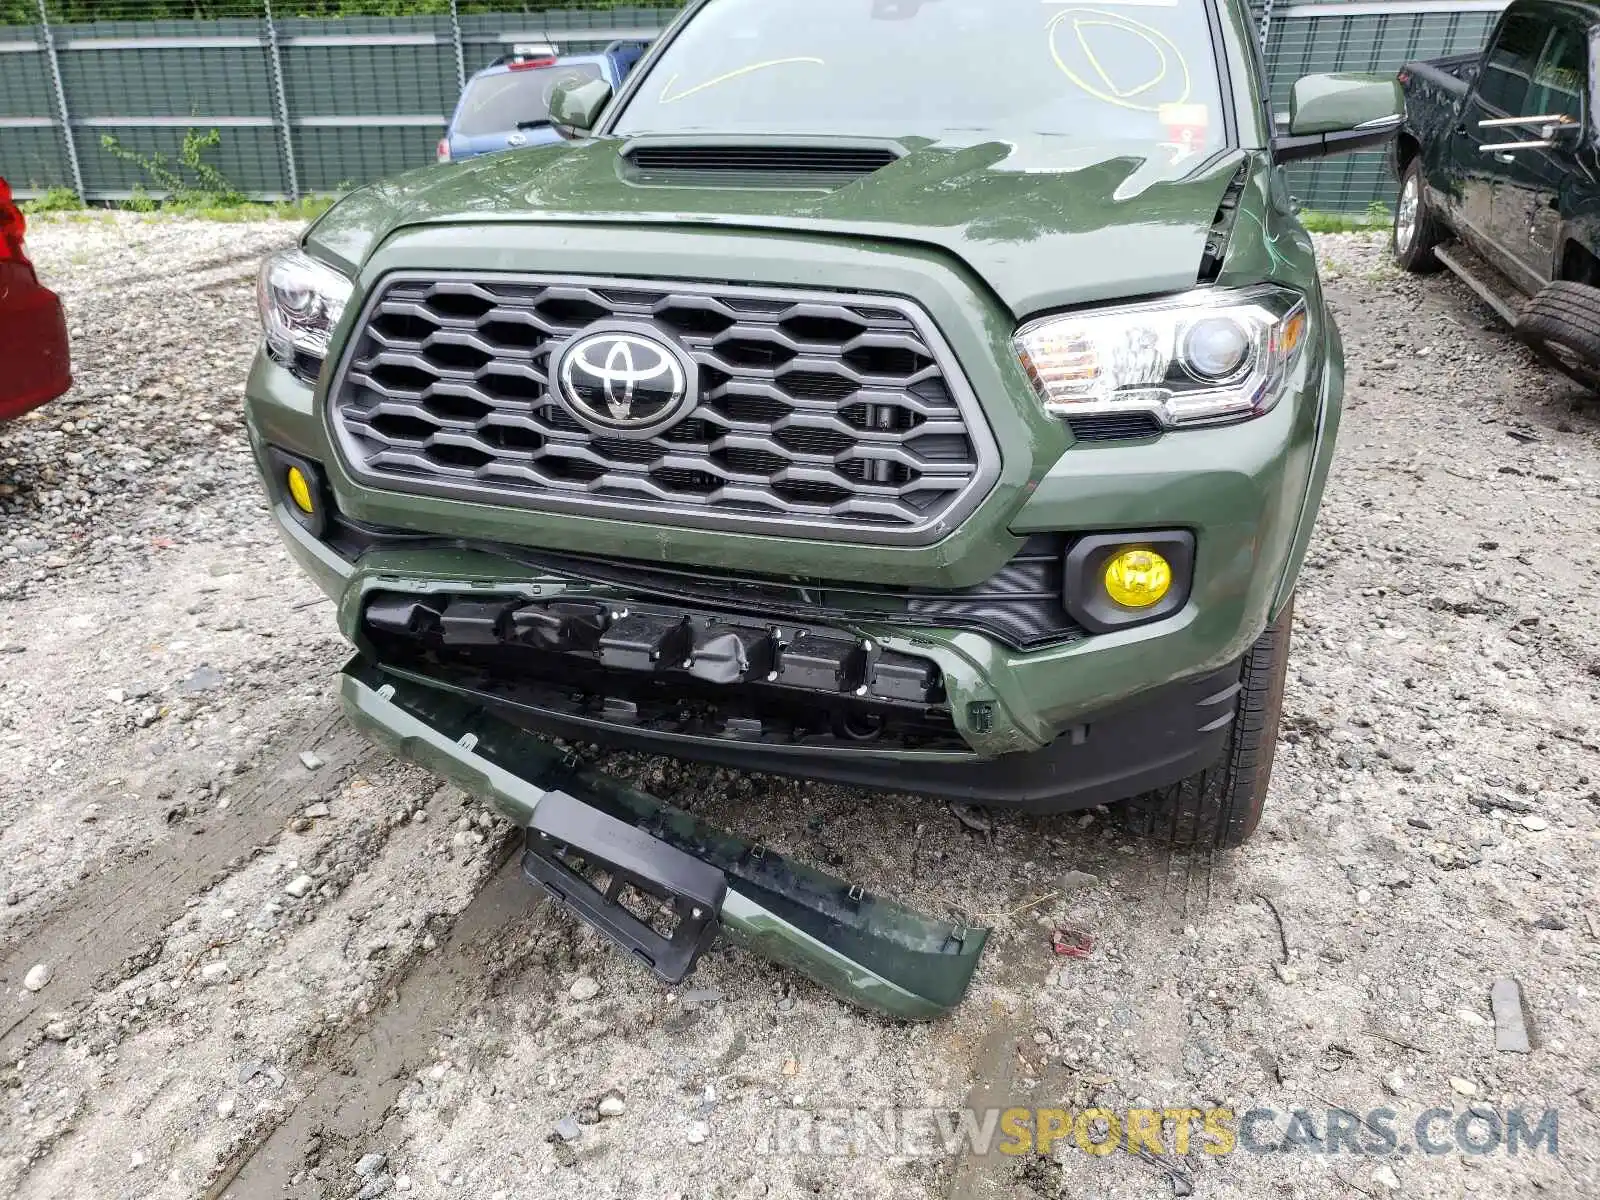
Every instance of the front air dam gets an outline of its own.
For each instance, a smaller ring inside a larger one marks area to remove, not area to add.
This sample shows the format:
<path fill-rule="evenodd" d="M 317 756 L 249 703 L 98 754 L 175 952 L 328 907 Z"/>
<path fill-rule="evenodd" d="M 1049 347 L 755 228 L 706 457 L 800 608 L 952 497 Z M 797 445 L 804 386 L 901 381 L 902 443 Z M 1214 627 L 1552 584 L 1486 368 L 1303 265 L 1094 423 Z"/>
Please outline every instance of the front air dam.
<path fill-rule="evenodd" d="M 851 1003 L 903 1019 L 929 1019 L 948 1013 L 965 995 L 989 931 L 936 921 L 750 843 L 743 842 L 608 776 L 584 768 L 574 757 L 471 702 L 390 675 L 360 656 L 344 668 L 341 698 L 356 727 L 397 753 L 493 804 L 527 831 L 523 872 L 531 881 L 667 981 L 679 982 L 718 935 L 798 972 Z"/>

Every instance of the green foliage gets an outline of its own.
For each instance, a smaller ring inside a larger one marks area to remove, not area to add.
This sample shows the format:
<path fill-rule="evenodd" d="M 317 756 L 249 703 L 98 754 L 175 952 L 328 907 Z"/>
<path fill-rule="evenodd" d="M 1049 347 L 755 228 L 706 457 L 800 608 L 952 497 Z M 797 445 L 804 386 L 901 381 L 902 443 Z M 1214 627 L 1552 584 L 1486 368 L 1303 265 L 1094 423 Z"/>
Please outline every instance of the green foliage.
<path fill-rule="evenodd" d="M 77 194 L 72 189 L 64 187 L 52 187 L 42 196 L 22 203 L 23 210 L 30 214 L 37 214 L 81 211 L 85 206 Z"/>
<path fill-rule="evenodd" d="M 338 196 L 308 196 L 296 201 L 284 201 L 269 204 L 265 203 L 249 202 L 230 206 L 226 205 L 193 206 L 168 210 L 174 215 L 223 222 L 245 222 L 272 219 L 308 221 L 322 214 L 337 201 Z"/>
<path fill-rule="evenodd" d="M 1365 214 L 1319 212 L 1315 210 L 1304 210 L 1298 214 L 1300 222 L 1311 233 L 1363 232 L 1389 228 L 1392 219 L 1388 209 L 1380 203 L 1374 203 Z"/>
<path fill-rule="evenodd" d="M 144 213 L 157 211 L 159 207 L 158 201 L 149 195 L 142 182 L 137 182 L 133 185 L 131 197 L 123 205 L 130 211 Z"/>
<path fill-rule="evenodd" d="M 315 219 L 335 203 L 338 197 L 327 195 L 305 197 L 298 201 L 285 201 L 271 204 L 251 202 L 230 206 L 175 206 L 159 202 L 141 187 L 136 185 L 134 198 L 112 207 L 145 215 L 145 219 L 162 222 L 192 220 L 233 223 L 279 220 L 305 222 Z M 72 222 L 94 222 L 109 219 L 110 211 L 106 208 L 93 208 L 41 210 L 25 205 L 29 212 L 50 219 Z"/>
<path fill-rule="evenodd" d="M 204 159 L 205 152 L 220 145 L 220 132 L 214 128 L 203 134 L 192 129 L 185 132 L 178 162 L 174 164 L 163 152 L 145 155 L 124 146 L 112 135 L 102 135 L 101 145 L 112 156 L 140 167 L 155 187 L 166 192 L 168 204 L 183 208 L 230 207 L 244 203 L 247 197 L 213 165 Z M 148 201 L 142 181 L 135 185 L 136 200 Z M 136 211 L 149 211 L 148 207 L 129 202 Z"/>
<path fill-rule="evenodd" d="M 121 206 L 130 211 L 179 215 L 219 221 L 247 221 L 273 218 L 309 220 L 327 210 L 338 198 L 334 196 L 308 196 L 299 200 L 268 204 L 253 202 L 204 157 L 206 152 L 220 145 L 220 131 L 213 129 L 203 133 L 193 129 L 186 131 L 177 164 L 159 152 L 146 156 L 121 145 L 113 135 L 102 135 L 101 146 L 115 157 L 138 166 L 148 177 L 152 187 L 166 193 L 165 198 L 158 201 L 144 181 L 134 183 L 132 196 Z"/>

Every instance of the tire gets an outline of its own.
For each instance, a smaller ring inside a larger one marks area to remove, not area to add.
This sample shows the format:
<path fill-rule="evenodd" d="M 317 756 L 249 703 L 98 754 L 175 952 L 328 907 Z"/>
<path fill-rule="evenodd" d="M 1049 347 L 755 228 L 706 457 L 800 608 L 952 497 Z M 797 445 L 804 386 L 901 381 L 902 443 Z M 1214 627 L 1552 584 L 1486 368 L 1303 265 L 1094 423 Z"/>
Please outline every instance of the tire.
<path fill-rule="evenodd" d="M 1558 281 L 1546 286 L 1527 303 L 1514 328 L 1518 337 L 1525 341 L 1540 359 L 1592 392 L 1600 392 L 1600 289 L 1576 282 Z"/>
<path fill-rule="evenodd" d="M 1434 254 L 1434 249 L 1445 237 L 1440 225 L 1428 209 L 1419 158 L 1414 156 L 1402 171 L 1394 221 L 1391 233 L 1392 252 L 1397 263 L 1406 271 L 1417 274 L 1430 274 L 1441 270 L 1442 264 Z"/>
<path fill-rule="evenodd" d="M 1250 838 L 1259 824 L 1268 793 L 1281 716 L 1294 603 L 1292 599 L 1251 648 L 1243 662 L 1238 705 L 1224 753 L 1215 765 L 1170 787 L 1138 796 L 1124 803 L 1122 813 L 1123 826 L 1132 833 L 1182 847 L 1237 848 Z"/>

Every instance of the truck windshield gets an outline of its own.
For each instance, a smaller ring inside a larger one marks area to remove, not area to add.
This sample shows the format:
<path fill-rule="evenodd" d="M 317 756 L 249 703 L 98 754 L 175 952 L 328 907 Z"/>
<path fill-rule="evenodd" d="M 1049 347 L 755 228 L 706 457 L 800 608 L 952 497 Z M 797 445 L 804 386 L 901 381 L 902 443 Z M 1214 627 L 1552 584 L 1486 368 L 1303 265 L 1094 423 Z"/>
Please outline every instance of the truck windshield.
<path fill-rule="evenodd" d="M 566 80 L 588 81 L 601 78 L 601 66 L 593 63 L 577 63 L 530 69 L 483 76 L 470 83 L 460 105 L 455 132 L 466 137 L 509 132 L 548 120 L 550 101 L 555 85 Z"/>
<path fill-rule="evenodd" d="M 794 134 L 884 137 L 923 136 L 962 144 L 1036 134 L 1092 141 L 1139 139 L 1169 144 L 1193 154 L 1222 142 L 1221 98 L 1206 0 L 1107 0 L 1079 5 L 1037 0 L 712 0 L 696 12 L 653 65 L 612 129 L 616 134 Z"/>

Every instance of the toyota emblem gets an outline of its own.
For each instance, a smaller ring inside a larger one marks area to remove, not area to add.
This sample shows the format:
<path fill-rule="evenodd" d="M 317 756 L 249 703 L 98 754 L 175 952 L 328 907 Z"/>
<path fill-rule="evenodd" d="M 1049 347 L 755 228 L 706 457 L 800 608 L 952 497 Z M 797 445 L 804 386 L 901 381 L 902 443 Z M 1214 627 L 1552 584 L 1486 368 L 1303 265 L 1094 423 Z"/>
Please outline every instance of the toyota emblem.
<path fill-rule="evenodd" d="M 594 328 L 571 341 L 560 354 L 556 371 L 561 397 L 572 416 L 592 432 L 640 440 L 656 435 L 679 421 L 696 404 L 695 365 L 681 351 L 653 333 L 629 327 L 615 326 L 607 328 Z"/>

